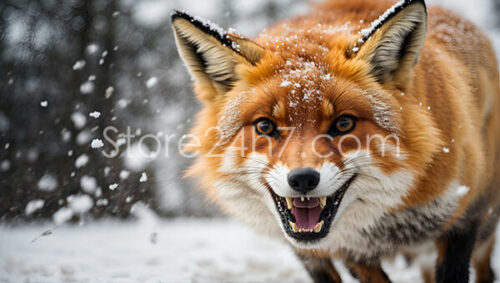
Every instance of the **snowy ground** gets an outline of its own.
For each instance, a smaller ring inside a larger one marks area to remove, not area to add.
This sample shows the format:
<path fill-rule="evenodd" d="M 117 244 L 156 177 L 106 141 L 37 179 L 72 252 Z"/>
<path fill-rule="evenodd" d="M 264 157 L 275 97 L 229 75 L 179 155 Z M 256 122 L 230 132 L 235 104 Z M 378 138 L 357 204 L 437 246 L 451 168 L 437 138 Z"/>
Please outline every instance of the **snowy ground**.
<path fill-rule="evenodd" d="M 147 221 L 121 223 L 106 221 L 76 226 L 63 226 L 52 230 L 52 234 L 39 237 L 43 232 L 51 229 L 52 225 L 41 225 L 12 228 L 0 227 L 0 282 L 222 282 L 309 282 L 308 277 L 288 246 L 257 235 L 235 222 L 227 219 L 208 220 L 192 219 L 180 219 L 169 221 L 160 221 L 146 217 Z M 417 269 L 413 267 L 406 267 L 402 258 L 385 265 L 393 282 L 420 282 Z M 496 247 L 494 265 L 498 274 L 500 270 L 500 248 Z M 356 282 L 342 270 L 341 270 L 346 282 Z"/>

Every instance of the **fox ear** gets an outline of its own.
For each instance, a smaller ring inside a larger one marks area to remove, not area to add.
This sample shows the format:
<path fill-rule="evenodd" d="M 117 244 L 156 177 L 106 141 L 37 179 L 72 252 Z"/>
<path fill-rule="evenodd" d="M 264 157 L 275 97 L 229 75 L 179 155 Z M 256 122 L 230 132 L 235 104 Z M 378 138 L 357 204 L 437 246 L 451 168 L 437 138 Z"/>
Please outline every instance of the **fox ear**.
<path fill-rule="evenodd" d="M 227 33 L 221 28 L 203 19 L 191 16 L 184 12 L 177 11 L 171 15 L 174 33 L 178 50 L 190 73 L 193 78 L 199 86 L 208 87 L 213 87 L 217 93 L 224 93 L 231 89 L 238 77 L 235 69 L 237 65 L 241 64 L 256 65 L 265 53 L 265 49 L 252 41 L 236 35 Z"/>
<path fill-rule="evenodd" d="M 427 25 L 427 12 L 424 0 L 403 0 L 385 12 L 380 18 L 373 22 L 370 28 L 361 31 L 362 36 L 354 47 L 348 53 L 355 53 L 359 49 L 357 56 L 371 63 L 372 68 L 371 73 L 382 83 L 393 81 L 400 84 L 404 84 L 410 79 L 413 68 L 417 63 L 422 48 L 425 40 Z M 361 48 L 356 45 L 362 44 Z"/>

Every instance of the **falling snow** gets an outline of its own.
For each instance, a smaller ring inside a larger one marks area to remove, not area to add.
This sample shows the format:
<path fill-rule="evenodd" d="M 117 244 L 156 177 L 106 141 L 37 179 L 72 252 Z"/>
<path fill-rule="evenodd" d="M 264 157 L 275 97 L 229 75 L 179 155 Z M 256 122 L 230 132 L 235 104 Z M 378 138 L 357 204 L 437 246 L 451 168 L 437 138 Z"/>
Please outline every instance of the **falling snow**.
<path fill-rule="evenodd" d="M 149 78 L 146 82 L 146 86 L 147 88 L 151 88 L 155 86 L 157 84 L 158 80 L 156 77 L 153 77 Z"/>
<path fill-rule="evenodd" d="M 101 139 L 93 139 L 91 143 L 91 147 L 95 149 L 97 148 L 101 148 L 105 145 L 104 144 Z"/>
<path fill-rule="evenodd" d="M 101 113 L 97 111 L 94 111 L 90 113 L 89 116 L 93 118 L 98 119 L 101 115 Z"/>

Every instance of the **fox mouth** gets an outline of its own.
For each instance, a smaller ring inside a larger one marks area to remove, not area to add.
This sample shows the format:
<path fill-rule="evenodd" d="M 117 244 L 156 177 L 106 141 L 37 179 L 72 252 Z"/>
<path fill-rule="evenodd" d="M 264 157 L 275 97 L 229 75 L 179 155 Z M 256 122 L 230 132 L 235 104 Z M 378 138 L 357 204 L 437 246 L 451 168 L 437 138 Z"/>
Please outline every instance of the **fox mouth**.
<path fill-rule="evenodd" d="M 339 189 L 332 196 L 316 197 L 307 197 L 307 196 L 296 198 L 282 197 L 277 195 L 271 190 L 276 206 L 286 232 L 289 236 L 299 241 L 308 242 L 319 240 L 328 234 L 331 224 L 335 216 L 347 189 L 356 177 L 355 174 Z"/>

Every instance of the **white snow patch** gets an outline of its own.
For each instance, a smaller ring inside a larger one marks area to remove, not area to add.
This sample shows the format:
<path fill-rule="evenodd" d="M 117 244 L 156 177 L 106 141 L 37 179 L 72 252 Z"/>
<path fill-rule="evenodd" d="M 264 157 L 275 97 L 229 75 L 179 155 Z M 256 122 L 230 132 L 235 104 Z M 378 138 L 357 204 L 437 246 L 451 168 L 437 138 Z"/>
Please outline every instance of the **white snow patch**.
<path fill-rule="evenodd" d="M 50 192 L 54 191 L 57 188 L 58 184 L 58 183 L 55 176 L 51 174 L 47 173 L 49 174 L 45 174 L 38 182 L 38 187 L 41 191 Z"/>
<path fill-rule="evenodd" d="M 442 149 L 444 153 L 449 153 L 450 151 L 451 150 L 447 147 L 443 147 L 443 149 Z"/>
<path fill-rule="evenodd" d="M 44 108 L 48 106 L 48 101 L 46 100 L 44 100 L 40 102 L 40 106 Z"/>
<path fill-rule="evenodd" d="M 116 190 L 114 189 L 118 188 L 118 184 L 116 183 L 109 185 L 109 189 L 112 190 Z"/>
<path fill-rule="evenodd" d="M 105 145 L 104 144 L 101 139 L 93 139 L 91 143 L 91 147 L 95 149 L 97 148 L 101 148 Z"/>
<path fill-rule="evenodd" d="M 101 221 L 80 226 L 76 225 L 61 226 L 55 229 L 49 224 L 41 224 L 20 226 L 0 226 L 0 273 L 5 282 L 30 282 L 37 281 L 64 282 L 68 281 L 77 282 L 189 282 L 193 280 L 203 282 L 218 282 L 225 281 L 229 278 L 236 278 L 243 282 L 311 282 L 307 273 L 288 244 L 273 240 L 253 232 L 244 226 L 232 220 L 222 219 L 207 220 L 182 218 L 173 220 L 159 221 L 148 213 L 133 209 L 140 221 L 115 222 L 111 221 Z M 415 268 L 411 269 L 397 258 L 393 264 L 383 264 L 388 276 L 395 282 L 406 283 L 423 282 L 419 276 L 419 270 Z M 500 270 L 500 246 L 498 242 L 493 252 L 492 266 L 497 275 Z M 343 282 L 351 283 L 358 282 L 349 276 L 345 268 L 339 269 Z M 36 235 L 49 230 L 53 230 L 51 235 L 40 239 L 34 243 L 30 243 Z M 73 211 L 67 207 L 66 214 L 66 221 L 71 218 Z M 500 228 L 496 236 L 500 236 Z"/>
<path fill-rule="evenodd" d="M 280 85 L 280 87 L 287 87 L 291 85 L 291 82 L 289 81 L 285 81 L 287 80 L 283 81 Z"/>
<path fill-rule="evenodd" d="M 40 209 L 44 207 L 45 201 L 40 199 L 36 199 L 31 201 L 26 205 L 25 210 L 25 214 L 28 216 Z"/>
<path fill-rule="evenodd" d="M 462 185 L 458 187 L 456 193 L 458 194 L 456 195 L 462 196 L 466 195 L 469 192 L 470 188 L 464 185 Z"/>

